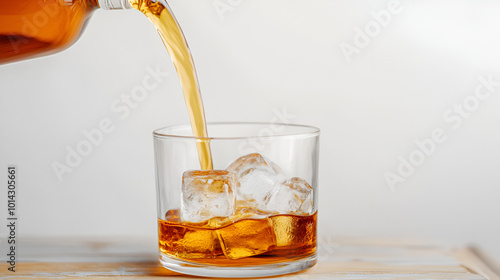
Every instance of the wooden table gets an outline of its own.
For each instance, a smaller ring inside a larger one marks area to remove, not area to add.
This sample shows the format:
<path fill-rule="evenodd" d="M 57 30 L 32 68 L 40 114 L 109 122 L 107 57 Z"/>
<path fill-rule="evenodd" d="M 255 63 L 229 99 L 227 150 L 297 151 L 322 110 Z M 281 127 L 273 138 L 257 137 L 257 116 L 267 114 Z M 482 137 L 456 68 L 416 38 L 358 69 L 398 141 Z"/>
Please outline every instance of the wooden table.
<path fill-rule="evenodd" d="M 347 239 L 320 240 L 319 251 L 319 261 L 316 266 L 304 272 L 269 278 L 273 279 L 357 279 L 466 279 L 470 280 L 489 279 L 500 279 L 491 261 L 486 259 L 476 248 L 457 248 L 420 244 L 413 241 L 383 241 Z M 161 267 L 157 261 L 156 247 L 154 241 L 120 239 L 96 240 L 42 239 L 20 239 L 18 243 L 18 260 L 15 273 L 7 270 L 8 265 L 4 261 L 0 265 L 0 278 L 6 280 L 25 279 L 157 279 L 164 277 L 171 279 L 201 279 L 184 276 Z"/>

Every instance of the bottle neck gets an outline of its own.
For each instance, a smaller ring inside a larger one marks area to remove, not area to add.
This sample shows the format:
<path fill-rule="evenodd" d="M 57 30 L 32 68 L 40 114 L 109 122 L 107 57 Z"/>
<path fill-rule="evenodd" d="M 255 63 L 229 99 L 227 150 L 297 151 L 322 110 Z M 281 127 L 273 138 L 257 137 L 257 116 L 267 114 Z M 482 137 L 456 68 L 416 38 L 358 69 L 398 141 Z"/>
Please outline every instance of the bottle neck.
<path fill-rule="evenodd" d="M 98 0 L 99 5 L 101 9 L 108 10 L 127 9 L 131 9 L 132 7 L 128 0 Z"/>

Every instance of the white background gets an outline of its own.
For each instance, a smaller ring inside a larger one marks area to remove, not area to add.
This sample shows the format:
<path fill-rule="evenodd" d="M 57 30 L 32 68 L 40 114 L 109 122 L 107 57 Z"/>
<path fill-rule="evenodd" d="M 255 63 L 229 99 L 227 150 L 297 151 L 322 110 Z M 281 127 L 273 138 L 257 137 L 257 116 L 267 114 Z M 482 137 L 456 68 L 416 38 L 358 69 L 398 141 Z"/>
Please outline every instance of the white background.
<path fill-rule="evenodd" d="M 362 29 L 374 19 L 370 12 L 386 9 L 388 1 L 280 0 L 261 0 L 243 1 L 219 17 L 211 0 L 171 0 L 171 6 L 185 32 L 197 66 L 208 121 L 270 121 L 277 110 L 295 115 L 291 122 L 314 125 L 322 128 L 320 171 L 320 236 L 398 237 L 477 244 L 500 260 L 500 87 L 476 107 L 457 129 L 442 117 L 446 111 L 474 94 L 480 75 L 500 81 L 500 3 L 496 1 L 401 1 L 402 10 L 348 61 L 340 48 L 342 43 L 354 44 L 355 27 Z M 152 130 L 163 126 L 188 122 L 180 86 L 174 69 L 153 26 L 137 11 L 98 11 L 93 15 L 80 40 L 69 49 L 56 55 L 0 66 L 0 165 L 17 164 L 19 171 L 19 233 L 22 237 L 45 236 L 133 236 L 156 241 L 156 217 Z M 74 170 L 59 181 L 51 166 L 53 162 L 65 162 L 66 146 L 73 147 L 85 139 L 81 131 L 95 129 L 104 118 L 111 119 L 116 128 Z M 430 137 L 433 130 L 442 128 L 448 138 L 392 192 L 383 176 L 387 172 L 398 173 L 399 156 L 406 158 L 417 149 L 415 141 Z M 142 83 L 148 68 L 159 67 L 170 74 L 123 121 L 110 109 L 113 101 Z M 5 191 L 1 191 L 1 217 L 5 220 Z M 3 237 L 6 227 L 0 228 Z"/>

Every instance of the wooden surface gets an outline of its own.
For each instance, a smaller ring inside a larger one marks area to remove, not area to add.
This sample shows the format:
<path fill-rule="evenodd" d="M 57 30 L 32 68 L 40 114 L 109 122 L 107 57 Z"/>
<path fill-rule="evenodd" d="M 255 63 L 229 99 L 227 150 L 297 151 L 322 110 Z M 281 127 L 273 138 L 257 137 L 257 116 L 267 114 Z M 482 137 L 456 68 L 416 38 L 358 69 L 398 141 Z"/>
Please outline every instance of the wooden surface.
<path fill-rule="evenodd" d="M 410 242 L 351 240 L 320 241 L 318 265 L 306 271 L 269 279 L 353 279 L 357 280 L 366 279 L 465 279 L 472 280 L 489 279 L 494 280 L 499 279 L 491 262 L 482 256 L 480 252 L 473 248 L 456 248 L 432 246 Z M 15 274 L 7 270 L 8 265 L 3 261 L 0 265 L 0 278 L 5 280 L 14 279 L 158 279 L 162 277 L 170 279 L 188 279 L 192 278 L 162 268 L 157 261 L 155 244 L 149 241 L 119 239 L 95 241 L 48 239 L 20 240 L 18 254 L 19 258 Z"/>

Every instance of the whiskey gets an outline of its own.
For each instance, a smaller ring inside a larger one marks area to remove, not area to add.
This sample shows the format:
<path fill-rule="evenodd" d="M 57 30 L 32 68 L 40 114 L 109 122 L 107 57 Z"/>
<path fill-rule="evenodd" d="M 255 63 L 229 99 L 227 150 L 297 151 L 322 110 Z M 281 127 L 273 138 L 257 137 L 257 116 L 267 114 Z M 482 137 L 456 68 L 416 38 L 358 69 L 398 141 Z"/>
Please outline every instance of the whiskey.
<path fill-rule="evenodd" d="M 154 2 L 150 0 L 130 0 L 132 7 L 144 13 L 156 27 L 165 46 L 173 62 L 179 77 L 184 94 L 185 101 L 189 114 L 193 135 L 198 138 L 196 143 L 200 164 L 202 170 L 209 170 L 213 169 L 210 147 L 206 125 L 204 109 L 193 59 L 182 31 L 180 27 L 165 1 L 160 1 Z"/>
<path fill-rule="evenodd" d="M 161 253 L 172 257 L 199 263 L 223 266 L 238 266 L 259 265 L 283 262 L 292 259 L 298 259 L 313 255 L 316 251 L 316 239 L 317 213 L 308 216 L 290 215 L 274 215 L 264 218 L 245 218 L 228 220 L 221 218 L 217 218 L 201 223 L 182 223 L 178 214 L 178 210 L 170 210 L 166 215 L 165 220 L 158 218 L 159 244 Z M 226 224 L 220 225 L 221 220 Z"/>
<path fill-rule="evenodd" d="M 175 18 L 168 8 L 165 1 L 154 2 L 150 0 L 129 0 L 132 7 L 144 13 L 155 26 L 173 62 L 181 83 L 182 88 L 191 123 L 191 128 L 193 135 L 198 138 L 196 143 L 200 165 L 202 170 L 213 170 L 212 157 L 210 150 L 210 141 L 208 138 L 207 128 L 205 118 L 205 112 L 199 86 L 193 59 L 185 38 L 180 27 Z"/>

